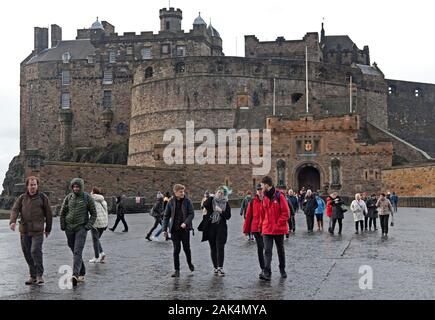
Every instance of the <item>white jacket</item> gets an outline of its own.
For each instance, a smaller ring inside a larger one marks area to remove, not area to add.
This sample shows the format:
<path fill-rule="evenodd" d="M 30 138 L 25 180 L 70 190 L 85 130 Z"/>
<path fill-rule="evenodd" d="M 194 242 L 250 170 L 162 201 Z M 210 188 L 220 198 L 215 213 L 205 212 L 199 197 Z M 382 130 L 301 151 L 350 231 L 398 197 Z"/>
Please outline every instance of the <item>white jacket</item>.
<path fill-rule="evenodd" d="M 364 215 L 368 213 L 367 207 L 364 201 L 362 200 L 356 201 L 358 200 L 353 200 L 353 201 L 351 204 L 350 208 L 353 214 L 355 222 L 364 220 Z"/>
<path fill-rule="evenodd" d="M 95 202 L 95 205 L 97 213 L 97 217 L 95 222 L 93 226 L 95 228 L 106 228 L 108 225 L 108 211 L 107 202 L 105 201 L 103 196 L 98 194 L 93 194 L 91 195 Z"/>

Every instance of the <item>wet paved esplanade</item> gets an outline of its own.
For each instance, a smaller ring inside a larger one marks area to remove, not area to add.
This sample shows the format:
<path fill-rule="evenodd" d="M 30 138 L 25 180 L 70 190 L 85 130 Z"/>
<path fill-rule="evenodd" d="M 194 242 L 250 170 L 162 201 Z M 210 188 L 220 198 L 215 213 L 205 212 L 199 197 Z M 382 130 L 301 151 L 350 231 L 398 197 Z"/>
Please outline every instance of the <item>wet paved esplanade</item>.
<path fill-rule="evenodd" d="M 148 214 L 125 215 L 129 226 L 129 233 L 122 233 L 122 224 L 115 233 L 106 231 L 102 238 L 102 245 L 107 256 L 106 264 L 91 264 L 87 261 L 93 257 L 92 241 L 89 233 L 83 256 L 87 267 L 86 282 L 73 289 L 59 289 L 59 279 L 64 275 L 58 272 L 61 265 L 72 265 L 72 254 L 67 246 L 65 234 L 60 231 L 58 218 L 54 219 L 52 233 L 44 244 L 45 286 L 24 286 L 28 276 L 28 270 L 21 251 L 18 234 L 9 230 L 8 220 L 0 220 L 0 299 L 191 299 L 410 299 L 435 299 L 435 210 L 400 208 L 395 218 L 395 226 L 390 228 L 389 239 L 381 240 L 381 230 L 355 235 L 352 215 L 345 216 L 343 231 L 343 236 L 331 236 L 326 232 L 314 232 L 313 236 L 306 233 L 305 216 L 299 212 L 296 217 L 297 229 L 295 234 L 285 241 L 286 259 L 288 279 L 280 280 L 276 250 L 274 246 L 272 266 L 272 282 L 263 282 L 258 279 L 259 269 L 255 242 L 248 242 L 241 232 L 243 219 L 239 214 L 239 209 L 233 209 L 225 255 L 225 277 L 218 277 L 213 274 L 208 243 L 201 243 L 201 233 L 197 231 L 191 239 L 192 254 L 195 272 L 189 271 L 182 252 L 180 257 L 181 263 L 181 277 L 176 279 L 169 277 L 173 270 L 172 245 L 171 241 L 149 242 L 145 239 L 146 231 L 152 226 L 153 218 Z M 360 285 L 369 286 L 368 278 L 372 272 L 372 289 L 361 289 Z M 201 215 L 197 212 L 194 222 L 195 228 L 200 223 Z M 110 215 L 109 225 L 113 224 L 115 216 Z"/>

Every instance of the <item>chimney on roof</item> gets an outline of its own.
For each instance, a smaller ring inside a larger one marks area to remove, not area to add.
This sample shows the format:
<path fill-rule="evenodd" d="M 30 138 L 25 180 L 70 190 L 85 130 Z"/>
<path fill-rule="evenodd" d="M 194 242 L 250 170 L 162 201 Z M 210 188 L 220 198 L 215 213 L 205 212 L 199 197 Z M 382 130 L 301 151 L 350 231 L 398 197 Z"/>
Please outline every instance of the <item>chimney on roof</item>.
<path fill-rule="evenodd" d="M 57 46 L 60 41 L 62 41 L 62 28 L 56 24 L 52 24 L 51 27 L 51 46 L 52 48 Z"/>
<path fill-rule="evenodd" d="M 36 27 L 34 29 L 34 53 L 38 53 L 48 48 L 48 28 L 44 28 Z"/>

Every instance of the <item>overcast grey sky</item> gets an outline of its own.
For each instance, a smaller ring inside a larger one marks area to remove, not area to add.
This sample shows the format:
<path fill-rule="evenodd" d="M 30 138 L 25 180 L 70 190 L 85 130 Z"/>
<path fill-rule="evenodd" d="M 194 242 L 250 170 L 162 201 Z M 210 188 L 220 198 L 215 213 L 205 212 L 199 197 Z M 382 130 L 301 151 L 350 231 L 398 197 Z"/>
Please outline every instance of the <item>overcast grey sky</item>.
<path fill-rule="evenodd" d="M 435 69 L 433 33 L 435 29 L 434 9 L 435 3 L 429 0 L 398 0 L 394 1 L 378 0 L 353 1 L 335 0 L 307 0 L 303 1 L 255 0 L 246 1 L 226 0 L 171 0 L 171 7 L 180 8 L 183 12 L 183 30 L 190 30 L 199 11 L 207 24 L 211 18 L 213 26 L 221 33 L 225 56 L 244 56 L 244 35 L 253 34 L 263 41 L 274 40 L 280 35 L 289 40 L 301 39 L 307 32 L 320 32 L 321 22 L 324 17 L 326 35 L 349 35 L 361 50 L 365 44 L 370 46 L 371 60 L 376 62 L 387 78 L 422 82 L 435 83 Z M 142 0 L 122 1 L 88 1 L 78 0 L 66 2 L 50 0 L 26 1 L 16 0 L 3 6 L 0 15 L 0 25 L 2 32 L 0 68 L 2 72 L 0 91 L 0 118 L 2 122 L 0 129 L 0 183 L 2 183 L 10 161 L 19 151 L 19 65 L 33 50 L 33 30 L 34 26 L 47 27 L 51 24 L 61 25 L 64 40 L 74 39 L 78 28 L 90 27 L 97 17 L 113 24 L 120 35 L 124 32 L 159 31 L 159 9 L 168 6 L 168 0 L 146 1 Z"/>

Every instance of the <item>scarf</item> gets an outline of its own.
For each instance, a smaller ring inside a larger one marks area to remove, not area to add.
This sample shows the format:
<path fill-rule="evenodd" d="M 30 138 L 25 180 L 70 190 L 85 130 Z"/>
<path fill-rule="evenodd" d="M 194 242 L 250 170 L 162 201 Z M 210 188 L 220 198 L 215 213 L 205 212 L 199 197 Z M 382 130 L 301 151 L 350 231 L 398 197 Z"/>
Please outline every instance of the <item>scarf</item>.
<path fill-rule="evenodd" d="M 214 197 L 212 201 L 213 211 L 213 212 L 211 215 L 211 222 L 212 224 L 219 223 L 222 217 L 220 212 L 216 211 L 216 207 L 217 209 L 218 207 L 222 210 L 222 214 L 225 211 L 227 203 L 227 200 L 224 198 L 220 198 Z"/>

